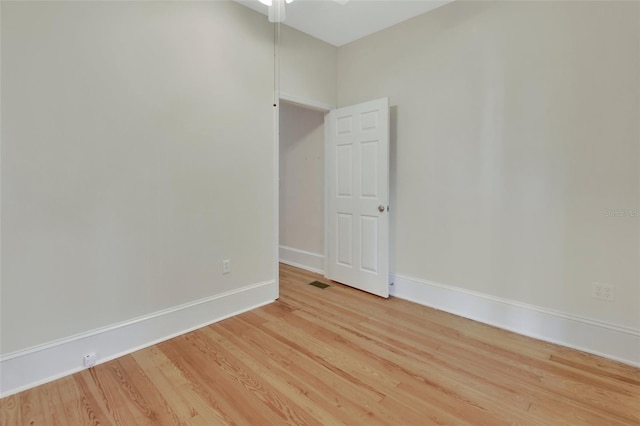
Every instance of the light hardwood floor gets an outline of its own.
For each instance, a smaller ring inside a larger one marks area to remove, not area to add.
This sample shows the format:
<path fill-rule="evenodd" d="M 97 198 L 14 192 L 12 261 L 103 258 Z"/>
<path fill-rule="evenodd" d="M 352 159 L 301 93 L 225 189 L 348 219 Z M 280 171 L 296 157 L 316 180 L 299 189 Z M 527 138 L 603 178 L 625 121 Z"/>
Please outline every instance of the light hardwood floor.
<path fill-rule="evenodd" d="M 281 297 L 277 302 L 51 383 L 0 400 L 0 425 L 220 425 L 224 424 L 257 425 L 304 424 L 339 425 L 417 425 L 440 424 L 498 425 L 502 424 L 545 425 L 640 425 L 640 370 L 608 360 L 539 341 L 397 299 L 386 300 L 337 284 L 324 291 L 306 284 L 314 280 L 326 281 L 316 274 L 281 265 Z"/>

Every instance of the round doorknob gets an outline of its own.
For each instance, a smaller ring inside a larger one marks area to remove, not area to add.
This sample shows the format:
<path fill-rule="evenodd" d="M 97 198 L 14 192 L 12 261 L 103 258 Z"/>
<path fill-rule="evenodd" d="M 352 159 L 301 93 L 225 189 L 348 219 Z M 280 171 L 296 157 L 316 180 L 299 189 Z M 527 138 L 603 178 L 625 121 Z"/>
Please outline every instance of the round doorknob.
<path fill-rule="evenodd" d="M 385 206 L 381 205 L 378 206 L 378 211 L 380 212 L 384 212 L 385 208 Z"/>

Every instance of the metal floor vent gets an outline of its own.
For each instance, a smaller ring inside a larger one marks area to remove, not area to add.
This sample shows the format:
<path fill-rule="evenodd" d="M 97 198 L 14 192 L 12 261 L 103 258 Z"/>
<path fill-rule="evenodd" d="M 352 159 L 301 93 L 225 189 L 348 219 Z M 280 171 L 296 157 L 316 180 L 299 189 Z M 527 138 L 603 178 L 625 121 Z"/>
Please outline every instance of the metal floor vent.
<path fill-rule="evenodd" d="M 314 281 L 310 283 L 309 284 L 309 285 L 317 287 L 321 289 L 325 289 L 332 286 L 329 285 L 318 281 Z"/>

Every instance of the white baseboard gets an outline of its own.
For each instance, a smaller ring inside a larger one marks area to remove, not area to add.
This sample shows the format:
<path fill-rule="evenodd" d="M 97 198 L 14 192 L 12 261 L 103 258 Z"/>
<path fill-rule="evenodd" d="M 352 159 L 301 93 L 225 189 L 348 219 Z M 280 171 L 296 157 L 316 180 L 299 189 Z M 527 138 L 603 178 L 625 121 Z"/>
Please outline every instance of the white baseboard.
<path fill-rule="evenodd" d="M 279 250 L 280 262 L 292 266 L 307 270 L 315 273 L 324 274 L 324 256 L 320 254 L 310 252 L 280 245 Z"/>
<path fill-rule="evenodd" d="M 618 361 L 631 365 L 640 367 L 640 330 L 628 328 L 531 305 L 415 278 L 395 274 L 392 278 L 393 284 L 390 288 L 390 295 L 504 329 L 545 341 L 558 344 Z"/>
<path fill-rule="evenodd" d="M 128 321 L 77 335 L 36 347 L 6 355 L 0 358 L 0 398 L 34 387 L 83 370 L 83 355 L 92 352 L 96 353 L 98 364 L 108 361 L 252 309 L 273 302 L 277 296 L 277 285 L 275 281 L 268 281 L 185 304 Z"/>

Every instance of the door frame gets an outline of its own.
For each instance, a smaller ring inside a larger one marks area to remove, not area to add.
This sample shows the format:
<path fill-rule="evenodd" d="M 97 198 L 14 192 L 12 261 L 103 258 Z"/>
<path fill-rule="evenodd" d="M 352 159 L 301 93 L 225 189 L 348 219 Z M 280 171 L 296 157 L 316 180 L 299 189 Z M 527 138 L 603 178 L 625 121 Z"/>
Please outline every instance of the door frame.
<path fill-rule="evenodd" d="M 329 249 L 328 239 L 329 235 L 328 224 L 328 194 L 326 189 L 328 177 L 326 160 L 328 151 L 327 137 L 327 129 L 325 123 L 323 139 L 324 155 L 323 178 L 324 182 L 323 197 L 323 276 L 327 277 L 328 248 Z M 302 108 L 318 111 L 327 114 L 337 106 L 312 99 L 301 97 L 281 91 L 279 95 L 278 111 L 280 107 L 280 102 L 284 102 L 298 106 Z M 280 239 L 279 220 L 280 211 L 279 206 L 280 200 L 279 181 L 280 165 L 279 161 L 280 155 L 280 142 L 279 121 L 278 126 L 276 158 L 277 163 L 276 168 L 278 185 L 276 187 L 277 198 L 276 201 L 276 223 L 277 225 L 276 232 L 277 237 L 276 242 L 276 256 L 277 260 L 276 267 L 279 262 Z"/>

